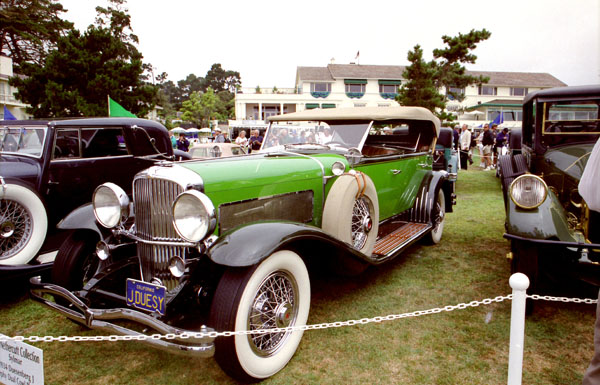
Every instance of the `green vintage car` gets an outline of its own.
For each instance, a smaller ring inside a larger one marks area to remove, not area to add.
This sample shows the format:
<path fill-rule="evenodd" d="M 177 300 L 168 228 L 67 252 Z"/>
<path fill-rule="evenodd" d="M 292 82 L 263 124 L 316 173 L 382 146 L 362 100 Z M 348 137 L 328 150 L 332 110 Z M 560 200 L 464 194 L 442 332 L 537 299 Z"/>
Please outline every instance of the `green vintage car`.
<path fill-rule="evenodd" d="M 524 272 L 530 279 L 530 292 L 537 292 L 542 272 L 557 282 L 565 278 L 571 281 L 575 278 L 596 285 L 600 285 L 600 214 L 590 209 L 579 194 L 578 185 L 594 145 L 600 139 L 600 86 L 582 86 L 550 89 L 528 94 L 524 100 L 522 130 L 512 130 L 510 139 L 512 154 L 500 157 L 499 162 L 506 209 L 506 237 L 511 243 L 511 251 L 508 256 L 511 262 L 512 272 Z"/>
<path fill-rule="evenodd" d="M 62 228 L 71 229 L 74 234 L 61 246 L 52 271 L 52 283 L 32 279 L 32 297 L 89 328 L 138 337 L 142 329 L 171 334 L 172 339 L 147 339 L 143 342 L 171 351 L 201 357 L 214 355 L 227 374 L 244 381 L 260 380 L 276 373 L 286 365 L 298 347 L 304 331 L 295 329 L 225 337 L 179 338 L 184 331 L 242 331 L 305 326 L 310 306 L 310 282 L 307 265 L 355 275 L 370 265 L 377 265 L 395 258 L 411 244 L 423 238 L 434 244 L 441 241 L 446 211 L 452 211 L 453 188 L 447 184 L 448 171 L 432 171 L 433 155 L 441 122 L 426 109 L 413 107 L 312 110 L 272 117 L 260 151 L 251 155 L 176 163 L 166 162 L 136 174 L 131 198 L 115 184 L 107 183 L 96 188 L 92 204 L 79 208 L 61 223 Z M 126 327 L 117 321 L 129 321 Z"/>

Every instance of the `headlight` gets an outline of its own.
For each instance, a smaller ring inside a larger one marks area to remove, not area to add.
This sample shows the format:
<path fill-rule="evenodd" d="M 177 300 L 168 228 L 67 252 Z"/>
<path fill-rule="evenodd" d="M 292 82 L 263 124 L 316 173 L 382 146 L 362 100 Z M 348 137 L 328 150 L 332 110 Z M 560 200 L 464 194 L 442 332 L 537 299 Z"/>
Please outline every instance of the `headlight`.
<path fill-rule="evenodd" d="M 191 242 L 198 242 L 204 238 L 208 233 L 212 233 L 216 225 L 215 212 L 214 206 L 207 196 L 195 190 L 189 190 L 180 194 L 176 199 L 172 206 L 173 216 L 173 224 L 178 234 L 184 239 Z"/>
<path fill-rule="evenodd" d="M 94 214 L 98 222 L 103 226 L 107 228 L 113 228 L 127 219 L 129 215 L 129 199 L 124 190 L 114 183 L 104 183 L 96 188 L 93 195 L 92 202 L 93 202 Z"/>
<path fill-rule="evenodd" d="M 516 205 L 524 209 L 532 209 L 536 208 L 542 204 L 546 198 L 548 189 L 546 184 L 543 179 L 535 175 L 529 174 L 525 174 L 515 179 L 511 184 L 509 189 L 511 198 Z"/>
<path fill-rule="evenodd" d="M 333 175 L 338 176 L 342 175 L 345 171 L 346 166 L 345 165 L 345 164 L 339 161 L 333 162 L 331 170 Z"/>

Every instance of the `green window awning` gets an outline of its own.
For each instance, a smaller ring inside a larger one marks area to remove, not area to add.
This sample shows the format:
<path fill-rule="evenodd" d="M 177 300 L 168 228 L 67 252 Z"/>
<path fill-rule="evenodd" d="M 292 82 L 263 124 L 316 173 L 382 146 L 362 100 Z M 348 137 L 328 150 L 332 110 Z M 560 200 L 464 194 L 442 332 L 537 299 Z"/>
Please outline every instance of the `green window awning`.
<path fill-rule="evenodd" d="M 401 85 L 401 80 L 379 80 L 379 85 Z"/>
<path fill-rule="evenodd" d="M 365 79 L 344 79 L 344 84 L 367 84 L 367 80 Z"/>
<path fill-rule="evenodd" d="M 336 106 L 337 105 L 328 103 L 324 103 L 320 106 L 323 108 L 336 108 Z"/>
<path fill-rule="evenodd" d="M 305 109 L 312 109 L 319 108 L 319 104 L 317 103 L 306 103 L 305 107 L 307 108 Z"/>

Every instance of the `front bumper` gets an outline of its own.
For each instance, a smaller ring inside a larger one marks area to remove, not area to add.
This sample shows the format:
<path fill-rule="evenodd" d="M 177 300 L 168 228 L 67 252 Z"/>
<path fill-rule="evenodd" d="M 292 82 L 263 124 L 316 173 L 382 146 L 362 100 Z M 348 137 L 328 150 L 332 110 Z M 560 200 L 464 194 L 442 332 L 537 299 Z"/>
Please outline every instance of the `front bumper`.
<path fill-rule="evenodd" d="M 118 325 L 110 321 L 131 321 L 145 327 L 150 328 L 162 334 L 170 334 L 176 337 L 168 340 L 148 338 L 140 341 L 155 348 L 182 355 L 206 358 L 214 355 L 214 337 L 194 338 L 196 337 L 183 338 L 177 337 L 183 333 L 194 333 L 198 331 L 185 330 L 173 327 L 147 314 L 131 309 L 125 308 L 103 309 L 94 309 L 89 307 L 68 290 L 60 286 L 41 282 L 40 276 L 30 278 L 32 299 L 64 315 L 70 319 L 94 330 L 99 330 L 114 334 L 132 336 L 150 336 L 141 332 Z M 60 297 L 68 302 L 67 306 L 45 299 L 43 294 L 47 294 Z M 202 326 L 199 332 L 206 333 L 213 332 L 213 329 Z"/>
<path fill-rule="evenodd" d="M 547 245 L 547 246 L 568 248 L 577 252 L 581 255 L 579 262 L 584 263 L 596 263 L 589 259 L 590 254 L 598 254 L 598 250 L 600 250 L 600 244 L 592 243 L 587 243 L 569 242 L 556 240 L 540 239 L 524 237 L 506 233 L 502 237 L 511 240 L 516 240 L 518 241 L 534 243 L 538 245 Z"/>

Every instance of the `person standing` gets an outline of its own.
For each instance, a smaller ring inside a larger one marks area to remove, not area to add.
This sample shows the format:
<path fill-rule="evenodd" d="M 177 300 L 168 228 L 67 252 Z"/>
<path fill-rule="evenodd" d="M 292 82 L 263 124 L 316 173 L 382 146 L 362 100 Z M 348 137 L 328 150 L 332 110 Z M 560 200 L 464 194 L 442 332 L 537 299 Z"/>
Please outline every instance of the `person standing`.
<path fill-rule="evenodd" d="M 217 143 L 225 143 L 225 139 L 221 132 L 221 130 L 218 126 L 215 130 L 215 137 L 214 142 Z"/>
<path fill-rule="evenodd" d="M 190 143 L 189 142 L 186 137 L 184 133 L 181 133 L 176 143 L 177 149 L 186 152 L 188 152 Z"/>
<path fill-rule="evenodd" d="M 248 144 L 250 151 L 256 151 L 260 150 L 263 141 L 263 137 L 259 135 L 259 130 L 254 130 L 251 132 L 251 136 L 248 141 Z"/>
<path fill-rule="evenodd" d="M 485 166 L 484 170 L 489 170 L 493 168 L 492 164 L 491 159 L 492 148 L 494 144 L 494 138 L 492 133 L 489 128 L 489 124 L 485 124 L 483 130 L 483 136 L 482 140 L 483 150 L 483 156 L 482 158 Z"/>
<path fill-rule="evenodd" d="M 248 138 L 246 138 L 246 132 L 243 130 L 241 130 L 238 135 L 239 136 L 235 139 L 235 143 L 245 148 L 248 144 Z"/>
<path fill-rule="evenodd" d="M 460 157 L 460 165 L 461 169 L 466 170 L 468 169 L 469 153 L 471 142 L 471 133 L 468 128 L 467 124 L 463 124 L 459 139 Z"/>
<path fill-rule="evenodd" d="M 458 150 L 459 148 L 458 142 L 459 143 L 460 132 L 458 127 L 454 127 L 453 130 L 453 146 L 455 150 Z"/>

